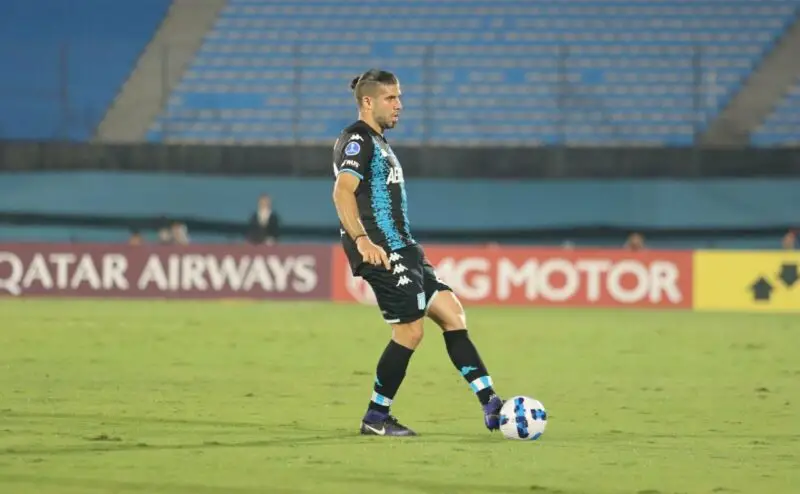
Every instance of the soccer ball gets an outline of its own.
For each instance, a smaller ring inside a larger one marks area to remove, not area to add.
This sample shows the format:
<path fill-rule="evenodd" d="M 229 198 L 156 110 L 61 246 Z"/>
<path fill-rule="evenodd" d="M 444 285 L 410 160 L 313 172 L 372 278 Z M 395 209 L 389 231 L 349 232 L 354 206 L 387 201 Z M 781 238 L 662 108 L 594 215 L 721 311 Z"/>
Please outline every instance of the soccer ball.
<path fill-rule="evenodd" d="M 500 411 L 500 429 L 503 435 L 507 439 L 522 440 L 536 440 L 544 433 L 547 423 L 547 414 L 545 409 L 541 402 L 532 398 L 524 396 L 515 396 L 506 400 Z"/>

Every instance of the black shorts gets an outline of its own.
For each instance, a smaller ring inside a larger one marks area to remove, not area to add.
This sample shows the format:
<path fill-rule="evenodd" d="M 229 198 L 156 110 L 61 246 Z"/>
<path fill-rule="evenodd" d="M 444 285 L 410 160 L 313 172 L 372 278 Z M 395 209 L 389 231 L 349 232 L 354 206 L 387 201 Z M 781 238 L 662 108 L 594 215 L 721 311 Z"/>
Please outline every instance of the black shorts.
<path fill-rule="evenodd" d="M 433 267 L 427 260 L 421 247 L 415 244 L 389 253 L 392 270 L 387 272 L 386 267 L 363 264 L 358 268 L 358 275 L 368 282 L 376 296 L 377 302 L 385 321 L 390 324 L 411 322 L 424 317 L 433 298 L 439 291 L 448 291 L 452 289 L 438 278 Z"/>

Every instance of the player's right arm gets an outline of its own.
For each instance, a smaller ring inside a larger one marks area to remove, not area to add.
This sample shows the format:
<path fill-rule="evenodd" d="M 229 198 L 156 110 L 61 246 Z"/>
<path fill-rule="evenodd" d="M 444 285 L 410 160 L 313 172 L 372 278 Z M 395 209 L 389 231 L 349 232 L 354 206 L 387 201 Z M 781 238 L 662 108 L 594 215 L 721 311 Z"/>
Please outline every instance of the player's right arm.
<path fill-rule="evenodd" d="M 384 265 L 387 270 L 391 269 L 387 254 L 381 247 L 373 243 L 369 238 L 361 221 L 356 196 L 357 189 L 367 173 L 372 157 L 371 137 L 362 135 L 362 139 L 354 139 L 345 144 L 340 155 L 335 157 L 334 166 L 336 177 L 333 194 L 333 200 L 341 223 L 346 232 L 354 241 L 365 262 L 375 265 Z"/>

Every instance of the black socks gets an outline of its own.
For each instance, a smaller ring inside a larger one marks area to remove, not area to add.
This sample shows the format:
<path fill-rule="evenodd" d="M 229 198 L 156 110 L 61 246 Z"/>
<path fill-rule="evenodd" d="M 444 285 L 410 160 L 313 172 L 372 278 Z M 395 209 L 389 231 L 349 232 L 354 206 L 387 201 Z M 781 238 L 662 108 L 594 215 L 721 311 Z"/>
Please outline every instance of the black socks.
<path fill-rule="evenodd" d="M 368 409 L 378 411 L 384 413 L 388 413 L 391 404 L 405 376 L 410 359 L 414 351 L 399 344 L 391 339 L 380 358 L 377 366 L 375 382 L 371 400 Z"/>
<path fill-rule="evenodd" d="M 443 333 L 447 350 L 451 360 L 457 369 L 469 384 L 471 389 L 477 396 L 482 405 L 487 404 L 494 393 L 492 380 L 487 371 L 474 345 L 470 340 L 466 328 L 453 331 L 447 331 Z"/>

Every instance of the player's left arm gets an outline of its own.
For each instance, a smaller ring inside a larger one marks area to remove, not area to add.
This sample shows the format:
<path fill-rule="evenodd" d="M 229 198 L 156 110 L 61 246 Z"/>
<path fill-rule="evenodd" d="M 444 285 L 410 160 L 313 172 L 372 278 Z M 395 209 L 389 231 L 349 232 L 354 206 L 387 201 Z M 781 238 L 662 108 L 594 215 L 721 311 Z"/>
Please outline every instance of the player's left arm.
<path fill-rule="evenodd" d="M 337 177 L 344 173 L 352 174 L 361 181 L 368 177 L 369 173 L 369 168 L 374 150 L 374 145 L 370 136 L 362 132 L 357 131 L 344 138 L 348 139 L 334 160 L 334 172 Z"/>
<path fill-rule="evenodd" d="M 373 243 L 369 238 L 361 221 L 355 194 L 360 182 L 359 178 L 349 173 L 342 173 L 337 176 L 334 188 L 333 199 L 340 221 L 347 234 L 353 239 L 365 262 L 374 265 L 382 265 L 388 270 L 392 269 L 387 254 L 381 247 Z"/>
<path fill-rule="evenodd" d="M 336 178 L 333 197 L 341 222 L 347 234 L 355 241 L 361 236 L 366 236 L 365 229 L 361 223 L 356 198 L 358 189 L 362 182 L 370 179 L 370 172 L 369 168 L 374 152 L 374 145 L 370 136 L 362 132 L 357 131 L 343 138 L 347 140 L 334 157 L 334 171 Z"/>
<path fill-rule="evenodd" d="M 337 214 L 347 235 L 355 241 L 362 237 L 366 237 L 367 233 L 361 221 L 355 194 L 360 182 L 360 178 L 354 174 L 350 173 L 340 173 L 337 177 L 334 185 L 333 196 L 333 201 L 336 208 Z"/>
<path fill-rule="evenodd" d="M 371 139 L 367 136 L 353 134 L 342 152 L 342 156 L 338 156 L 334 163 L 336 178 L 333 193 L 333 199 L 339 219 L 346 233 L 355 243 L 365 262 L 375 265 L 383 265 L 387 270 L 391 268 L 386 252 L 380 247 L 371 241 L 361 220 L 356 195 L 361 184 L 365 179 L 369 179 L 370 172 L 369 168 L 374 150 Z"/>

